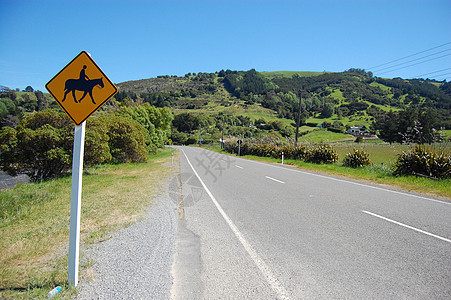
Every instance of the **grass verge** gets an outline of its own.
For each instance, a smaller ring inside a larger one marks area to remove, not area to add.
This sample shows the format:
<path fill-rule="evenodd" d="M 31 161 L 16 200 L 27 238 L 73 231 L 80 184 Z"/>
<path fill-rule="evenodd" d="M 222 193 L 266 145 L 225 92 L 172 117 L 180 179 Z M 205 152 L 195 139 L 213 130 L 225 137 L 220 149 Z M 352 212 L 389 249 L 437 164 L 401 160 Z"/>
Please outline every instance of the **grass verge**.
<path fill-rule="evenodd" d="M 71 178 L 67 177 L 40 183 L 18 185 L 13 189 L 0 191 L 0 298 L 16 298 L 21 299 L 44 298 L 51 289 L 58 285 L 62 286 L 64 291 L 59 297 L 73 293 L 67 284 L 67 276 Z M 143 217 L 146 209 L 152 205 L 152 200 L 161 190 L 162 183 L 172 175 L 173 169 L 163 165 L 170 164 L 172 149 L 162 149 L 156 154 L 149 157 L 148 163 L 134 164 L 103 165 L 86 170 L 83 179 L 81 214 L 81 247 L 107 239 L 110 233 L 135 222 Z"/>
<path fill-rule="evenodd" d="M 397 154 L 408 149 L 409 146 L 403 145 L 394 146 L 379 144 L 362 145 L 362 144 L 349 145 L 343 144 L 340 149 L 335 143 L 333 146 L 338 149 L 340 160 L 344 157 L 343 153 L 349 152 L 352 148 L 363 149 L 370 153 L 370 159 L 375 163 L 371 166 L 357 169 L 342 166 L 342 162 L 331 164 L 317 164 L 296 160 L 292 160 L 288 159 L 284 161 L 285 164 L 294 166 L 305 170 L 362 181 L 389 186 L 405 190 L 429 195 L 439 197 L 451 199 L 451 179 L 447 179 L 437 180 L 426 178 L 411 176 L 400 176 L 398 177 L 392 176 L 390 169 L 396 159 Z M 245 155 L 244 158 L 273 163 L 281 163 L 281 159 L 274 159 L 274 158 Z M 208 149 L 230 155 L 222 151 L 218 145 L 207 145 Z"/>

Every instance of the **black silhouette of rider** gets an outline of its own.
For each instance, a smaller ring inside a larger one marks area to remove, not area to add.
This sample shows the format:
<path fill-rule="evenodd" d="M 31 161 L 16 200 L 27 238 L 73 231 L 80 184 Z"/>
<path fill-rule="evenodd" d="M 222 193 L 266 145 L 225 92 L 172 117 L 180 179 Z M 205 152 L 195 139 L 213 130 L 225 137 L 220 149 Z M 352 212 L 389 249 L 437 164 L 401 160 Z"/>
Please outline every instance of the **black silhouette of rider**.
<path fill-rule="evenodd" d="M 85 81 L 85 79 L 90 80 L 88 76 L 85 73 L 85 71 L 87 67 L 88 66 L 84 65 L 82 70 L 80 71 L 80 75 L 79 80 L 81 81 Z"/>

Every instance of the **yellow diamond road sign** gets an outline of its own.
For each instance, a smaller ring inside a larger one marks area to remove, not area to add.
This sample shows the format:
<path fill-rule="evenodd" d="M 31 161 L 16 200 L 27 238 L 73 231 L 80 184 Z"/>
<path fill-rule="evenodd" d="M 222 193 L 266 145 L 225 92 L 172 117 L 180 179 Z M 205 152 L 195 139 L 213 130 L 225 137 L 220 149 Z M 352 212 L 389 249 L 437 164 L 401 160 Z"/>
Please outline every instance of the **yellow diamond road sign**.
<path fill-rule="evenodd" d="M 56 75 L 46 84 L 46 88 L 62 108 L 66 112 L 76 125 L 80 125 L 84 121 L 113 96 L 117 93 L 117 88 L 108 78 L 93 60 L 87 52 L 82 51 Z"/>

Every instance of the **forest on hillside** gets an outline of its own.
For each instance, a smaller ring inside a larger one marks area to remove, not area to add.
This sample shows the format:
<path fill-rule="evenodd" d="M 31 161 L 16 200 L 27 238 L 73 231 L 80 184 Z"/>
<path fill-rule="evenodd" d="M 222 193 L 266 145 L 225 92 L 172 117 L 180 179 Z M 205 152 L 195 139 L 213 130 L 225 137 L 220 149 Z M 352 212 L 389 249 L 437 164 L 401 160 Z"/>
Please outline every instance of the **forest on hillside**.
<path fill-rule="evenodd" d="M 290 77 L 278 76 L 271 79 L 256 70 L 242 71 L 221 70 L 215 73 L 188 73 L 184 77 L 170 76 L 161 76 L 157 78 L 138 81 L 126 82 L 119 84 L 121 90 L 115 98 L 120 101 L 128 98 L 134 101 L 138 98 L 157 106 L 166 106 L 186 108 L 200 108 L 208 103 L 201 102 L 195 103 L 207 95 L 216 95 L 218 101 L 225 97 L 223 93 L 218 93 L 223 88 L 229 93 L 228 97 L 234 97 L 248 104 L 258 103 L 277 112 L 280 117 L 292 118 L 297 111 L 298 98 L 301 94 L 305 100 L 303 104 L 303 109 L 309 112 L 321 112 L 328 103 L 334 104 L 335 113 L 345 116 L 360 111 L 366 111 L 373 104 L 373 111 L 379 105 L 400 109 L 408 107 L 431 108 L 435 110 L 445 128 L 451 129 L 451 121 L 448 115 L 451 108 L 451 83 L 419 79 L 406 80 L 401 78 L 388 79 L 373 77 L 371 73 L 360 69 L 353 68 L 341 73 L 324 73 L 320 75 L 306 77 L 295 74 Z M 186 98 L 192 98 L 191 105 L 186 103 Z"/>
<path fill-rule="evenodd" d="M 416 127 L 429 134 L 433 130 L 451 130 L 451 83 L 425 79 L 380 78 L 362 69 L 352 68 L 343 72 L 337 73 L 288 72 L 262 73 L 255 70 L 243 71 L 221 70 L 214 73 L 189 73 L 184 76 L 165 75 L 154 78 L 118 83 L 119 91 L 101 110 L 114 110 L 124 106 L 134 106 L 146 103 L 156 107 L 170 107 L 174 113 L 173 134 L 184 133 L 187 137 L 202 128 L 215 128 L 210 134 L 221 132 L 226 127 L 230 134 L 252 135 L 259 134 L 257 129 L 278 131 L 282 136 L 291 136 L 294 132 L 294 127 L 278 120 L 291 120 L 295 125 L 301 98 L 301 124 L 307 124 L 310 117 L 323 120 L 320 125 L 339 132 L 346 132 L 347 127 L 361 123 L 388 141 L 401 141 L 400 132 L 404 133 Z M 25 115 L 51 107 L 58 107 L 48 94 L 39 91 L 21 92 L 3 89 L 0 93 L 0 125 L 14 127 Z M 226 112 L 228 107 L 241 107 L 245 110 L 251 107 L 260 107 L 275 114 L 271 119 L 256 116 L 242 115 Z M 234 127 L 245 127 L 240 129 Z"/>

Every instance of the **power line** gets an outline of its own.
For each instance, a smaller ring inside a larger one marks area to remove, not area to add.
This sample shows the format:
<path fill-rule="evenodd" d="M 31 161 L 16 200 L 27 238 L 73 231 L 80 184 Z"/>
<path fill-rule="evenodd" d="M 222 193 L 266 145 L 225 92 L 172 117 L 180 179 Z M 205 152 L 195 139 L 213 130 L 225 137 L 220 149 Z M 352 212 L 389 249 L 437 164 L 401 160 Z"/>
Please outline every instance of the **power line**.
<path fill-rule="evenodd" d="M 423 59 L 429 57 L 451 50 L 451 48 L 449 49 L 443 50 L 435 53 L 424 56 L 408 61 L 394 65 L 377 70 L 373 70 L 373 72 L 379 72 L 388 69 L 392 68 L 406 64 Z"/>
<path fill-rule="evenodd" d="M 443 71 L 447 71 L 447 70 L 451 69 L 451 68 L 447 68 L 445 69 L 444 69 L 432 72 L 422 74 L 414 76 L 414 78 L 416 78 L 426 75 L 428 75 L 441 72 Z"/>
<path fill-rule="evenodd" d="M 414 54 L 409 55 L 401 58 L 390 61 L 386 63 L 375 66 L 368 68 L 370 70 L 374 68 L 378 68 L 378 67 L 393 63 L 416 55 L 429 51 L 435 49 L 439 48 L 446 45 L 451 44 L 451 42 L 449 42 L 444 44 L 443 44 L 426 50 L 418 52 Z"/>
<path fill-rule="evenodd" d="M 406 66 L 398 68 L 393 70 L 387 71 L 386 71 L 378 74 L 383 74 L 392 72 L 398 70 L 402 69 L 416 65 L 424 63 L 430 61 L 434 60 L 448 56 L 450 56 L 451 54 L 447 54 L 439 57 L 434 58 L 424 61 L 413 64 Z"/>
<path fill-rule="evenodd" d="M 441 77 L 447 75 L 450 75 L 451 73 L 451 72 L 449 72 L 447 73 L 440 74 L 433 76 L 437 78 L 437 77 Z M 449 76 L 445 76 L 447 77 Z"/>

